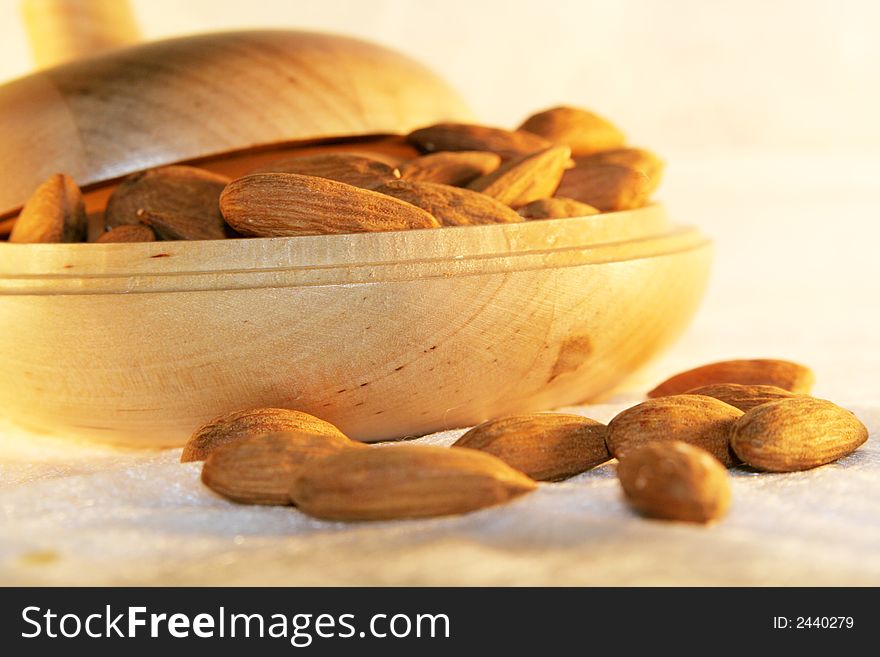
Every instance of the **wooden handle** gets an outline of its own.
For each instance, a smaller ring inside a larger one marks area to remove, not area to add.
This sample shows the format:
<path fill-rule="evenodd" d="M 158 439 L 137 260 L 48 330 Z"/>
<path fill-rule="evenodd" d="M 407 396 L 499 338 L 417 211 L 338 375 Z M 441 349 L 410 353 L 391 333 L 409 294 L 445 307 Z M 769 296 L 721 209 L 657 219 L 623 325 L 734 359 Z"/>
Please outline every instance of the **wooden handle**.
<path fill-rule="evenodd" d="M 22 0 L 22 10 L 31 45 L 36 68 L 46 68 L 98 53 L 107 50 L 134 43 L 139 40 L 139 32 L 128 0 Z"/>

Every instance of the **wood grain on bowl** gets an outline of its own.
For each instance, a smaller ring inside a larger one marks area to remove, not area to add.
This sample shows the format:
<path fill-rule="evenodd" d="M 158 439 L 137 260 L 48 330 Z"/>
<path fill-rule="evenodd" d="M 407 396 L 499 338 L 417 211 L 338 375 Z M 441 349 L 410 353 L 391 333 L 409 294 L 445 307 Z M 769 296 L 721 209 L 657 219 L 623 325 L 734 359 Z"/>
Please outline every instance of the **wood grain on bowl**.
<path fill-rule="evenodd" d="M 294 408 L 328 420 L 354 439 L 379 440 L 475 424 L 492 417 L 541 410 L 591 399 L 609 390 L 673 340 L 684 329 L 702 296 L 712 251 L 699 231 L 671 225 L 661 205 L 638 210 L 579 218 L 413 231 L 238 240 L 65 245 L 0 243 L 0 385 L 0 406 L 9 419 L 38 430 L 134 445 L 180 445 L 201 424 L 225 412 L 258 407 Z"/>

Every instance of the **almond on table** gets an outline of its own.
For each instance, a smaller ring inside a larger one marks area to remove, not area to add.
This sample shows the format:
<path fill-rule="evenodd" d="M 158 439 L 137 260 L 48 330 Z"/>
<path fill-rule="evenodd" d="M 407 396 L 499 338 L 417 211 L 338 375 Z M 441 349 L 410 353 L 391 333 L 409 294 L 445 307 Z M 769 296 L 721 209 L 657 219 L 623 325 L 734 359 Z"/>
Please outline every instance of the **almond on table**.
<path fill-rule="evenodd" d="M 556 413 L 536 413 L 528 415 L 505 417 L 483 423 L 466 432 L 453 446 L 480 450 L 493 455 L 537 481 L 559 481 L 584 472 L 611 459 L 605 442 L 606 428 L 602 423 L 582 416 Z"/>
<path fill-rule="evenodd" d="M 797 396 L 796 394 L 779 387 L 770 385 L 750 385 L 727 383 L 721 383 L 702 386 L 689 390 L 684 394 L 695 395 L 701 395 L 715 398 L 739 409 L 746 412 L 757 406 L 773 401 Z"/>
<path fill-rule="evenodd" d="M 507 502 L 536 488 L 535 482 L 495 457 L 479 451 L 463 448 L 454 449 L 420 445 L 397 445 L 359 450 L 346 450 L 310 464 L 294 480 L 290 489 L 290 497 L 300 510 L 316 518 L 347 521 L 404 519 L 462 514 Z"/>
<path fill-rule="evenodd" d="M 327 437 L 337 440 L 350 440 L 336 426 L 309 414 L 295 410 L 280 408 L 256 408 L 223 414 L 196 429 L 183 449 L 180 462 L 200 461 L 205 459 L 213 450 L 222 445 L 269 433 L 286 432 Z"/>
<path fill-rule="evenodd" d="M 623 411 L 613 418 L 608 425 L 607 442 L 610 453 L 617 458 L 622 458 L 631 449 L 650 442 L 676 440 L 698 446 L 706 450 L 726 466 L 735 465 L 737 461 L 730 447 L 730 432 L 734 422 L 743 415 L 742 411 L 714 398 L 695 395 L 677 395 L 648 400 Z"/>
<path fill-rule="evenodd" d="M 758 469 L 773 472 L 786 472 L 810 469 L 835 461 L 851 453 L 867 441 L 868 430 L 853 413 L 829 401 L 803 396 L 773 401 L 753 408 L 734 423 L 731 435 L 732 448 L 744 462 Z"/>
<path fill-rule="evenodd" d="M 797 394 L 809 394 L 815 379 L 813 372 L 806 366 L 786 360 L 770 359 L 751 359 L 722 361 L 709 364 L 680 373 L 666 380 L 648 393 L 648 397 L 658 397 L 683 393 L 694 388 L 713 384 L 732 383 L 747 385 L 772 385 Z"/>
<path fill-rule="evenodd" d="M 728 475 L 723 465 L 708 452 L 696 446 L 676 440 L 660 442 L 651 442 L 632 449 L 620 458 L 617 470 L 618 477 L 628 502 L 641 513 L 649 517 L 698 523 L 708 523 L 722 518 L 728 511 L 731 501 L 731 490 Z"/>
<path fill-rule="evenodd" d="M 293 430 L 279 432 L 253 436 L 218 446 L 207 455 L 202 470 L 201 479 L 206 486 L 226 498 L 239 503 L 249 504 L 290 505 L 289 490 L 292 480 L 311 463 L 346 449 L 370 449 L 365 445 L 335 435 Z"/>

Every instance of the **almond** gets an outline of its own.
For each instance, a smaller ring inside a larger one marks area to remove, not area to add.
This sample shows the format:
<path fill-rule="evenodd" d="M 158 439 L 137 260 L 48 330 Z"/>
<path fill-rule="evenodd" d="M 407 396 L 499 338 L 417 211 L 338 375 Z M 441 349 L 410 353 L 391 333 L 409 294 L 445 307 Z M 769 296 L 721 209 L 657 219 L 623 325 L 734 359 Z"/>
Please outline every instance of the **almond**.
<path fill-rule="evenodd" d="M 180 240 L 205 240 L 222 239 L 226 237 L 225 226 L 223 235 L 219 234 L 213 225 L 207 225 L 201 220 L 188 215 L 181 215 L 154 213 L 139 209 L 138 215 L 143 225 L 150 228 L 160 239 L 173 241 Z"/>
<path fill-rule="evenodd" d="M 547 148 L 553 144 L 531 132 L 519 131 L 514 132 L 498 128 L 472 124 L 442 123 L 415 130 L 406 137 L 407 141 L 423 152 L 450 151 L 491 151 L 503 157 L 513 157 Z"/>
<path fill-rule="evenodd" d="M 466 513 L 482 508 L 504 503 L 535 489 L 535 482 L 491 455 L 479 451 L 463 448 L 453 449 L 420 445 L 397 445 L 391 447 L 344 451 L 312 463 L 294 480 L 290 490 L 290 497 L 302 511 L 314 517 L 333 520 L 383 520 L 440 516 Z"/>
<path fill-rule="evenodd" d="M 123 180 L 110 196 L 105 212 L 105 223 L 111 228 L 127 224 L 139 224 L 146 220 L 161 234 L 164 230 L 170 239 L 222 239 L 226 237 L 226 226 L 219 209 L 219 198 L 229 178 L 194 167 L 178 165 L 159 168 L 135 174 Z"/>
<path fill-rule="evenodd" d="M 501 163 L 501 158 L 498 154 L 486 151 L 441 151 L 407 161 L 400 166 L 400 174 L 402 179 L 417 182 L 430 182 L 458 186 L 464 186 L 480 176 L 490 173 L 498 168 Z"/>
<path fill-rule="evenodd" d="M 201 477 L 204 484 L 217 493 L 235 502 L 247 504 L 290 505 L 289 489 L 292 481 L 309 463 L 347 449 L 368 449 L 366 445 L 355 443 L 342 436 L 295 431 L 286 431 L 247 438 L 219 446 L 208 454 L 203 466 Z"/>
<path fill-rule="evenodd" d="M 583 155 L 615 148 L 622 146 L 625 141 L 625 136 L 617 127 L 602 117 L 583 109 L 568 107 L 556 107 L 530 116 L 518 129 L 539 135 L 557 145 L 569 146 L 573 155 Z"/>
<path fill-rule="evenodd" d="M 0 220 L 0 238 L 8 237 L 11 233 L 15 224 L 17 219 L 14 217 L 9 218 Z"/>
<path fill-rule="evenodd" d="M 753 408 L 734 423 L 731 435 L 732 448 L 744 462 L 758 469 L 773 472 L 785 472 L 805 470 L 833 462 L 853 452 L 868 439 L 868 430 L 851 412 L 828 401 L 802 396 L 767 403 Z"/>
<path fill-rule="evenodd" d="M 599 210 L 594 207 L 569 198 L 558 197 L 539 199 L 519 208 L 518 213 L 526 219 L 545 219 L 578 217 L 598 214 Z"/>
<path fill-rule="evenodd" d="M 505 204 L 515 208 L 525 205 L 535 200 L 553 195 L 559 185 L 565 170 L 571 166 L 570 151 L 567 146 L 557 146 L 549 148 L 514 159 L 504 164 L 495 171 L 485 176 L 478 178 L 469 184 L 470 189 L 481 192 Z"/>
<path fill-rule="evenodd" d="M 156 236 L 150 227 L 143 225 L 124 224 L 106 232 L 96 239 L 96 243 L 118 243 L 151 242 L 156 240 Z"/>
<path fill-rule="evenodd" d="M 733 466 L 736 462 L 729 445 L 729 433 L 734 421 L 743 415 L 742 411 L 714 398 L 695 395 L 679 395 L 649 400 L 621 412 L 608 425 L 607 442 L 610 453 L 620 459 L 628 451 L 640 445 L 650 442 L 669 440 L 677 440 L 698 446 L 706 450 L 727 466 Z"/>
<path fill-rule="evenodd" d="M 71 177 L 61 174 L 55 174 L 39 186 L 24 206 L 9 235 L 9 242 L 20 243 L 63 243 L 80 242 L 85 239 L 87 222 L 84 201 L 81 191 Z"/>
<path fill-rule="evenodd" d="M 180 462 L 186 462 L 203 460 L 218 446 L 269 433 L 288 432 L 320 436 L 328 436 L 336 439 L 347 438 L 337 427 L 309 414 L 289 409 L 273 408 L 258 408 L 224 414 L 199 427 L 193 434 L 183 449 Z"/>
<path fill-rule="evenodd" d="M 789 361 L 770 359 L 753 359 L 723 361 L 709 364 L 680 373 L 668 379 L 648 393 L 649 398 L 680 394 L 697 387 L 721 383 L 734 383 L 746 385 L 772 385 L 797 394 L 810 394 L 814 380 L 814 374 L 808 367 Z"/>
<path fill-rule="evenodd" d="M 400 173 L 397 169 L 382 161 L 366 156 L 347 153 L 325 153 L 280 159 L 256 170 L 251 173 L 291 173 L 325 178 L 367 189 L 374 189 L 387 182 L 400 178 Z"/>
<path fill-rule="evenodd" d="M 599 164 L 615 164 L 640 171 L 648 177 L 651 183 L 651 193 L 655 190 L 659 184 L 665 166 L 663 161 L 655 154 L 649 150 L 637 148 L 620 148 L 600 152 L 585 156 L 574 157 L 577 166 L 587 166 Z"/>
<path fill-rule="evenodd" d="M 497 457 L 512 467 L 538 481 L 559 481 L 586 471 L 611 459 L 605 443 L 606 425 L 579 415 L 539 413 L 501 418 L 483 423 L 466 432 L 453 446 L 480 450 Z"/>
<path fill-rule="evenodd" d="M 426 211 L 387 195 L 319 177 L 285 173 L 251 174 L 235 180 L 227 186 L 220 199 L 223 215 L 233 228 L 244 235 L 267 237 L 386 231 L 439 227 L 439 222 Z"/>
<path fill-rule="evenodd" d="M 643 172 L 627 167 L 614 164 L 591 164 L 576 166 L 566 171 L 556 191 L 557 196 L 571 198 L 595 207 L 603 212 L 619 211 L 642 207 L 648 199 L 653 188 L 650 180 Z"/>
<path fill-rule="evenodd" d="M 756 406 L 780 399 L 795 397 L 795 394 L 781 388 L 769 385 L 747 385 L 722 383 L 703 386 L 688 390 L 685 394 L 713 397 L 745 412 L 749 411 Z"/>
<path fill-rule="evenodd" d="M 707 523 L 721 518 L 727 513 L 731 500 L 731 491 L 728 475 L 723 465 L 709 453 L 700 448 L 677 440 L 645 444 L 628 451 L 618 464 L 617 474 L 627 500 L 634 507 L 644 515 L 655 518 L 701 523 Z"/>
<path fill-rule="evenodd" d="M 399 199 L 427 211 L 437 219 L 442 226 L 458 226 L 522 222 L 523 218 L 505 205 L 481 193 L 448 185 L 434 183 L 399 180 L 391 182 L 376 189 L 376 191 Z"/>

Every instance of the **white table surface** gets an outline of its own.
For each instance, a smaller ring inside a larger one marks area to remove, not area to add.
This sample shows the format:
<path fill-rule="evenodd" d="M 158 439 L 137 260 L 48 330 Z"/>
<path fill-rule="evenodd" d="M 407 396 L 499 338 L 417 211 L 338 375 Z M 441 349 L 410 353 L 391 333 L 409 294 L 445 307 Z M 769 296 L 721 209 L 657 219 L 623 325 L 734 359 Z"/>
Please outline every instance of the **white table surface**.
<path fill-rule="evenodd" d="M 774 475 L 733 470 L 733 508 L 724 522 L 708 528 L 640 519 L 624 506 L 611 464 L 561 483 L 541 485 L 540 490 L 507 506 L 453 518 L 351 525 L 313 521 L 291 508 L 238 507 L 215 496 L 198 482 L 199 464 L 178 464 L 179 450 L 131 451 L 67 441 L 61 436 L 34 436 L 0 423 L 0 584 L 505 585 L 509 584 L 558 585 L 880 585 L 880 277 L 880 157 L 820 157 L 764 154 L 718 157 L 679 157 L 669 169 L 660 197 L 680 221 L 698 224 L 717 241 L 714 275 L 702 310 L 681 342 L 604 405 L 578 407 L 576 411 L 604 421 L 639 398 L 645 390 L 672 373 L 713 360 L 742 357 L 788 357 L 811 365 L 817 374 L 816 394 L 853 409 L 870 428 L 871 438 L 859 451 L 835 464 L 802 473 Z M 449 444 L 461 430 L 423 438 L 423 442 Z"/>

